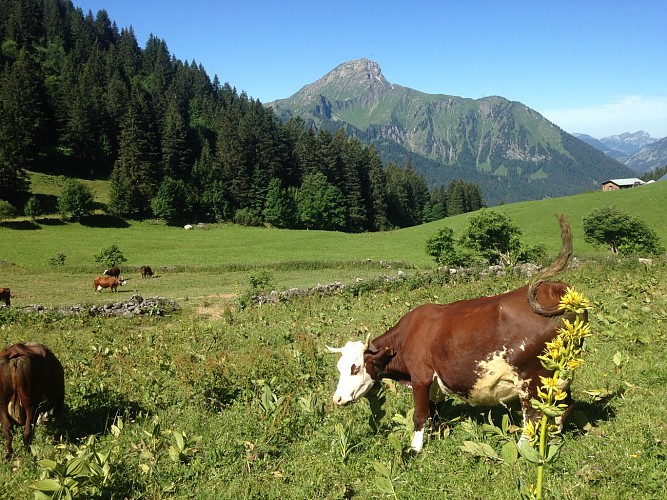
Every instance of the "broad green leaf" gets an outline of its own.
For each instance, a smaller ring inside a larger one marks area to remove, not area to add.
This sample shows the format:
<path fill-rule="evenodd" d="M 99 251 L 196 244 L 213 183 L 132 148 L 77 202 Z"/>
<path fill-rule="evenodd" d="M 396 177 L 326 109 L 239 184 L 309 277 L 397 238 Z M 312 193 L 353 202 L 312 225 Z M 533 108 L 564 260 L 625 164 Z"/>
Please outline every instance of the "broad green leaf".
<path fill-rule="evenodd" d="M 519 453 L 523 458 L 532 463 L 539 463 L 540 459 L 539 452 L 532 446 L 528 440 L 520 440 L 519 444 L 517 448 Z"/>
<path fill-rule="evenodd" d="M 48 459 L 43 459 L 38 461 L 39 465 L 44 468 L 51 470 L 54 470 L 58 464 L 54 460 Z"/>
<path fill-rule="evenodd" d="M 389 442 L 394 450 L 398 453 L 399 453 L 403 450 L 402 444 L 399 439 L 394 433 L 390 433 L 388 437 Z"/>
<path fill-rule="evenodd" d="M 377 473 L 381 475 L 386 477 L 390 477 L 391 472 L 389 468 L 384 464 L 380 462 L 374 461 L 373 466 Z"/>
<path fill-rule="evenodd" d="M 514 464 L 518 459 L 518 452 L 516 444 L 512 441 L 509 441 L 502 447 L 500 455 L 503 460 L 504 461 L 509 464 Z"/>
<path fill-rule="evenodd" d="M 393 484 L 389 478 L 384 477 L 380 476 L 376 476 L 375 482 L 379 490 L 384 493 L 389 494 L 393 494 L 394 490 Z"/>
<path fill-rule="evenodd" d="M 183 436 L 180 432 L 176 431 L 172 431 L 172 433 L 175 439 L 178 448 L 181 450 L 184 448 L 184 440 Z"/>
<path fill-rule="evenodd" d="M 69 461 L 67 465 L 66 472 L 67 476 L 78 476 L 85 472 L 87 468 L 87 465 L 83 458 L 84 457 L 78 457 Z"/>
<path fill-rule="evenodd" d="M 545 460 L 548 464 L 558 459 L 558 457 L 561 449 L 565 442 L 562 438 L 559 442 L 552 444 L 548 445 L 547 456 Z"/>
<path fill-rule="evenodd" d="M 49 491 L 54 492 L 58 490 L 61 486 L 60 482 L 54 479 L 44 479 L 31 483 L 29 486 L 30 488 L 41 491 Z"/>

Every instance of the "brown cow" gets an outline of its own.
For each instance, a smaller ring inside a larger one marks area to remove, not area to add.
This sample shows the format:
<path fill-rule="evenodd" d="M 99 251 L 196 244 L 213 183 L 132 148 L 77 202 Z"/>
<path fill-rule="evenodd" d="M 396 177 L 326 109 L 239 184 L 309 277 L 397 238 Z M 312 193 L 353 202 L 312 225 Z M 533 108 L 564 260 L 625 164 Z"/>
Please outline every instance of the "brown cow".
<path fill-rule="evenodd" d="M 153 276 L 153 272 L 150 266 L 141 266 L 140 270 L 142 278 L 149 278 Z"/>
<path fill-rule="evenodd" d="M 119 278 L 121 273 L 119 267 L 114 265 L 114 266 L 109 269 L 105 270 L 103 274 L 106 276 L 109 276 Z"/>
<path fill-rule="evenodd" d="M 0 351 L 0 420 L 5 441 L 4 458 L 8 458 L 13 454 L 11 425 L 24 426 L 23 437 L 24 448 L 28 451 L 33 435 L 33 428 L 39 416 L 52 410 L 55 415 L 62 413 L 65 392 L 63 367 L 57 358 L 46 346 L 35 343 L 17 343 Z"/>
<path fill-rule="evenodd" d="M 113 292 L 117 292 L 117 287 L 125 285 L 127 281 L 114 277 L 99 276 L 94 279 L 94 291 L 96 292 L 100 291 L 105 288 L 109 288 Z"/>
<path fill-rule="evenodd" d="M 414 451 L 422 450 L 425 423 L 429 415 L 429 401 L 445 393 L 454 394 L 471 404 L 493 405 L 520 398 L 525 422 L 540 416 L 530 403 L 541 383 L 539 376 L 550 375 L 537 357 L 544 352 L 545 342 L 553 339 L 562 325 L 563 313 L 557 306 L 567 287 L 563 282 L 543 282 L 549 277 L 564 269 L 572 255 L 572 237 L 567 219 L 560 214 L 563 249 L 552 265 L 540 272 L 532 284 L 500 295 L 464 300 L 445 305 L 431 304 L 422 305 L 405 314 L 396 325 L 371 342 L 349 342 L 343 347 L 329 351 L 342 353 L 337 365 L 341 377 L 332 401 L 338 406 L 355 401 L 366 394 L 382 378 L 397 380 L 412 387 L 415 410 L 413 416 L 415 432 L 411 446 Z M 567 391 L 566 404 L 571 405 L 569 388 L 562 388 Z"/>
<path fill-rule="evenodd" d="M 11 304 L 11 299 L 10 301 L 11 296 L 9 288 L 0 288 L 0 301 L 4 301 L 5 304 L 8 308 Z"/>

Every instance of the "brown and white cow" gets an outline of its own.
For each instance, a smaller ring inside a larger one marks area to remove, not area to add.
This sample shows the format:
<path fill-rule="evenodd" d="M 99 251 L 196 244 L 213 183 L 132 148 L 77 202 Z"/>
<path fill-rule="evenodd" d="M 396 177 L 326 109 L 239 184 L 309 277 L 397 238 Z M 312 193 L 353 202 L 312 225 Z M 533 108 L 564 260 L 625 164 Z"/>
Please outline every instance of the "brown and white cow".
<path fill-rule="evenodd" d="M 63 367 L 57 358 L 46 346 L 35 343 L 17 343 L 0 351 L 0 421 L 5 442 L 4 458 L 9 458 L 13 452 L 11 425 L 23 426 L 23 443 L 27 451 L 32 439 L 34 426 L 40 416 L 52 411 L 57 415 L 63 410 L 65 389 Z"/>
<path fill-rule="evenodd" d="M 10 289 L 8 288 L 0 288 L 0 301 L 4 301 L 6 307 L 9 307 L 11 304 L 11 296 Z"/>
<path fill-rule="evenodd" d="M 149 278 L 153 276 L 153 272 L 150 266 L 141 266 L 140 270 L 142 278 Z"/>
<path fill-rule="evenodd" d="M 113 292 L 117 292 L 117 287 L 125 285 L 126 281 L 115 277 L 99 276 L 94 278 L 94 291 L 99 292 L 105 288 L 109 288 Z"/>
<path fill-rule="evenodd" d="M 404 315 L 397 324 L 371 342 L 348 342 L 343 348 L 327 348 L 342 355 L 336 365 L 341 375 L 333 399 L 335 405 L 340 406 L 360 399 L 382 378 L 397 380 L 412 388 L 415 408 L 413 420 L 415 431 L 411 446 L 417 452 L 422 449 L 425 423 L 429 415 L 429 402 L 438 392 L 455 395 L 474 405 L 495 405 L 519 398 L 525 421 L 538 419 L 539 415 L 530 403 L 541 383 L 539 376 L 549 375 L 536 356 L 543 354 L 545 342 L 553 340 L 562 324 L 563 314 L 558 305 L 567 285 L 561 282 L 547 282 L 543 280 L 565 269 L 572 253 L 572 239 L 569 225 L 564 215 L 559 215 L 563 246 L 558 258 L 538 275 L 531 285 L 495 296 L 463 300 L 448 304 L 427 304 L 419 306 Z M 568 395 L 566 404 L 572 404 L 568 387 Z"/>
<path fill-rule="evenodd" d="M 106 276 L 110 276 L 118 278 L 120 278 L 120 276 L 121 272 L 119 267 L 114 265 L 109 269 L 105 270 L 103 274 Z"/>

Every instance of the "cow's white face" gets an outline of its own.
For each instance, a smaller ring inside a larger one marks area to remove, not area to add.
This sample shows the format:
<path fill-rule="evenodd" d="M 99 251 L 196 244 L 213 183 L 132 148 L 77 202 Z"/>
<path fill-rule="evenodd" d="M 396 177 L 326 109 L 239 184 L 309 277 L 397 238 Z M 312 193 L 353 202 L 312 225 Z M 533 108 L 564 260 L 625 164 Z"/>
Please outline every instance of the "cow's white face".
<path fill-rule="evenodd" d="M 341 406 L 347 403 L 356 401 L 367 393 L 373 386 L 375 382 L 365 369 L 364 356 L 365 346 L 363 342 L 358 341 L 354 342 L 348 342 L 343 348 L 336 348 L 326 347 L 332 352 L 337 352 L 342 354 L 337 364 L 337 368 L 340 374 L 340 378 L 333 399 L 334 404 Z"/>

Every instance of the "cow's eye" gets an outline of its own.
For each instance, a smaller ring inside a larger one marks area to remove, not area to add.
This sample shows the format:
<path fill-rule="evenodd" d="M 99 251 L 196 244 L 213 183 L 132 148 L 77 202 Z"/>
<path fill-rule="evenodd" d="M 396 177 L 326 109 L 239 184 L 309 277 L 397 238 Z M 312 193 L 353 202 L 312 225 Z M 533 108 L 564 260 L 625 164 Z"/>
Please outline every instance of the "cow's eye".
<path fill-rule="evenodd" d="M 351 367 L 351 375 L 356 375 L 358 374 L 360 370 L 360 366 L 354 365 L 354 363 Z"/>

